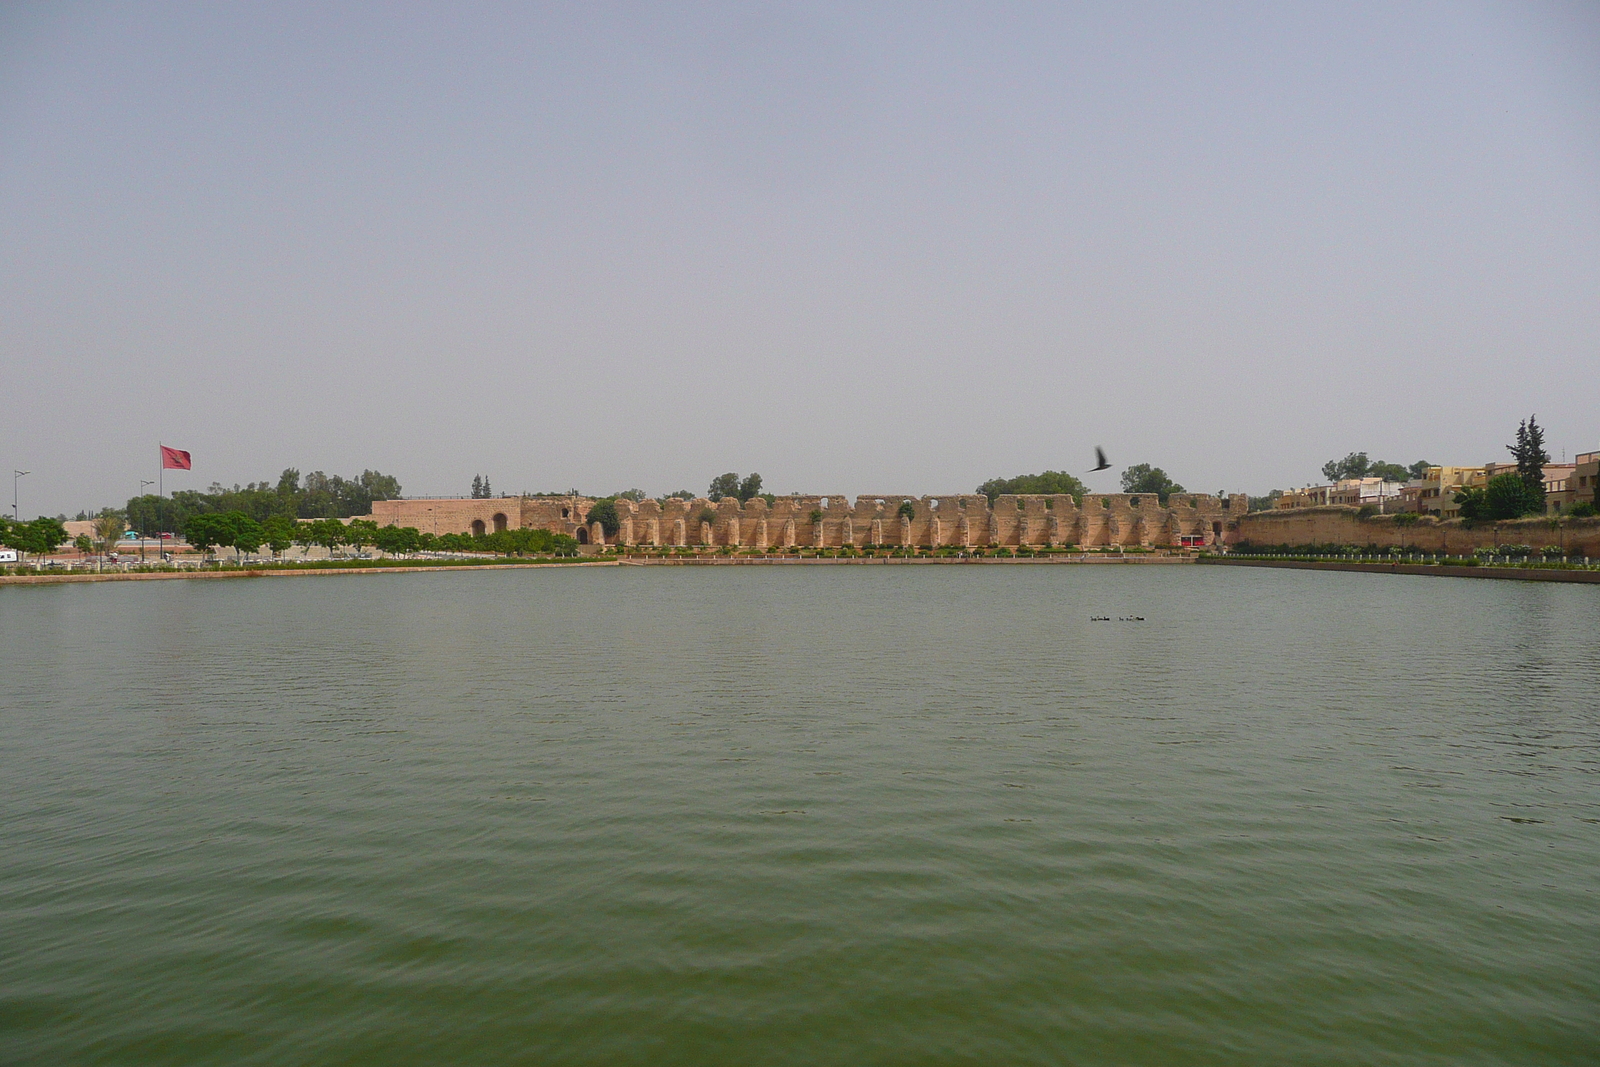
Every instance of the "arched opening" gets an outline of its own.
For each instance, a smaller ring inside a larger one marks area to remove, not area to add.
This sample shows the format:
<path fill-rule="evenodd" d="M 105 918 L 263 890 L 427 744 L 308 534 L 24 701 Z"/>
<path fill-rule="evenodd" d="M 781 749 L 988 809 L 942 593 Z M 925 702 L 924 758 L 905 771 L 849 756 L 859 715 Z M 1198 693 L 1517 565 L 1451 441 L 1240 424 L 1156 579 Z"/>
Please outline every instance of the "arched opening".
<path fill-rule="evenodd" d="M 471 532 L 473 536 L 484 536 L 486 530 L 485 523 L 480 519 L 474 519 L 471 524 Z"/>
<path fill-rule="evenodd" d="M 497 513 L 492 518 L 493 526 L 495 532 L 504 532 L 507 528 L 508 519 L 506 515 L 502 513 Z"/>
<path fill-rule="evenodd" d="M 576 539 L 579 544 L 589 544 L 589 534 L 587 529 L 583 526 L 579 526 L 576 531 Z"/>
<path fill-rule="evenodd" d="M 561 510 L 561 516 L 564 520 L 570 517 L 570 508 L 564 507 Z"/>

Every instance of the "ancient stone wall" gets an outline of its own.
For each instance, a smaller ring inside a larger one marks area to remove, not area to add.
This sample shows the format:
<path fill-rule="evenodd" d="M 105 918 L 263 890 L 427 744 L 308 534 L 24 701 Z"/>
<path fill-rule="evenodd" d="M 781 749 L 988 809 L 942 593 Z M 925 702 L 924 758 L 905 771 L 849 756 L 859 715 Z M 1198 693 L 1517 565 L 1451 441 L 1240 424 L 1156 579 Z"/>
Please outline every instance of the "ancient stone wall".
<path fill-rule="evenodd" d="M 497 530 L 524 528 L 525 499 L 516 497 L 499 497 L 486 499 L 416 499 L 381 501 L 374 502 L 372 513 L 362 517 L 383 525 L 409 526 L 428 533 L 491 533 Z"/>
<path fill-rule="evenodd" d="M 1539 549 L 1552 544 L 1568 552 L 1600 558 L 1600 519 L 1552 519 L 1543 517 L 1468 526 L 1458 519 L 1443 520 L 1430 516 L 1417 517 L 1413 523 L 1401 516 L 1380 515 L 1363 518 L 1355 507 L 1335 506 L 1257 512 L 1244 516 L 1238 525 L 1238 541 L 1259 545 L 1341 545 L 1395 547 L 1425 552 L 1469 555 L 1479 548 L 1522 543 Z"/>
<path fill-rule="evenodd" d="M 449 533 L 491 532 L 496 529 L 540 528 L 573 536 L 585 543 L 615 542 L 626 545 L 791 547 L 894 546 L 1172 546 L 1189 537 L 1207 545 L 1232 542 L 1248 501 L 1241 493 L 1225 498 L 1175 493 L 1164 507 L 1153 494 L 1088 494 L 1080 505 L 1069 495 L 999 496 L 992 506 L 983 494 L 913 497 L 899 494 L 863 495 L 852 501 L 842 494 L 779 496 L 770 504 L 758 497 L 743 504 L 734 499 L 615 501 L 621 527 L 612 538 L 586 519 L 594 500 L 581 497 L 534 497 L 481 500 L 408 500 L 380 502 L 368 518 L 383 525 L 413 526 L 424 532 Z"/>

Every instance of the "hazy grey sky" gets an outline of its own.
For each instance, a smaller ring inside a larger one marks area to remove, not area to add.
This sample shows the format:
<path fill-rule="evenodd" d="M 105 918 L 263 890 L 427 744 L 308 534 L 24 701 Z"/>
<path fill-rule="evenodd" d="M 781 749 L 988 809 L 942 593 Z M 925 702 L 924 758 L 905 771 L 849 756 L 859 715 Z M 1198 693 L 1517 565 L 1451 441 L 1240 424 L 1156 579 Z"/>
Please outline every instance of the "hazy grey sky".
<path fill-rule="evenodd" d="M 970 491 L 983 478 L 1057 467 L 1083 472 L 1102 443 L 1117 468 L 1086 481 L 1108 491 L 1125 464 L 1155 462 L 1193 490 L 1261 491 L 1314 479 L 1323 460 L 1358 448 L 1397 462 L 1499 460 L 1519 418 L 1537 411 L 1557 454 L 1600 447 L 1600 5 L 1589 3 L 1339 3 L 1320 4 L 240 4 L 7 4 L 0 14 L 0 465 L 24 468 L 23 515 L 121 503 L 154 474 L 157 439 L 195 453 L 195 472 L 167 478 L 168 489 L 275 477 L 282 468 L 393 472 L 413 494 L 464 493 L 475 471 L 501 489 L 703 490 L 716 472 L 760 470 L 774 492 Z"/>

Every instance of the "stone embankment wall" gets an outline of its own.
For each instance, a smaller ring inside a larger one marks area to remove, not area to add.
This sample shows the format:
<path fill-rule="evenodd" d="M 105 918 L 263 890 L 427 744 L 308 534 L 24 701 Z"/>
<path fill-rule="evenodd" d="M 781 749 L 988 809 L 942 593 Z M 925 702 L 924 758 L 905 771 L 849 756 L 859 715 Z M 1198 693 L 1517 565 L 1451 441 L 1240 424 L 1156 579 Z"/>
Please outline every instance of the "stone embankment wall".
<path fill-rule="evenodd" d="M 1505 545 L 1529 545 L 1538 550 L 1553 544 L 1569 553 L 1600 557 L 1600 519 L 1556 519 L 1541 517 L 1468 526 L 1458 519 L 1443 520 L 1424 515 L 1409 523 L 1407 516 L 1379 515 L 1362 518 L 1355 507 L 1333 505 L 1321 507 L 1257 512 L 1244 516 L 1238 524 L 1237 540 L 1248 545 L 1317 545 L 1330 544 L 1400 548 L 1428 552 L 1470 555 L 1477 549 Z"/>
<path fill-rule="evenodd" d="M 1164 508 L 1153 495 L 1088 494 L 1080 507 L 1071 495 L 998 496 L 992 507 L 983 494 L 946 496 L 867 495 L 852 502 L 843 495 L 778 497 L 771 505 L 759 498 L 741 504 L 736 500 L 615 501 L 622 528 L 608 539 L 599 525 L 586 522 L 593 499 L 580 497 L 532 497 L 479 500 L 407 500 L 379 502 L 368 517 L 382 525 L 412 526 L 424 532 L 449 533 L 493 532 L 498 529 L 540 528 L 577 537 L 581 542 L 668 546 L 835 547 L 872 544 L 932 547 L 993 545 L 1166 546 L 1179 544 L 1180 537 L 1200 539 L 1206 546 L 1233 542 L 1248 505 L 1246 495 L 1236 494 L 1226 498 L 1175 493 Z M 900 514 L 904 503 L 910 503 L 910 515 Z"/>

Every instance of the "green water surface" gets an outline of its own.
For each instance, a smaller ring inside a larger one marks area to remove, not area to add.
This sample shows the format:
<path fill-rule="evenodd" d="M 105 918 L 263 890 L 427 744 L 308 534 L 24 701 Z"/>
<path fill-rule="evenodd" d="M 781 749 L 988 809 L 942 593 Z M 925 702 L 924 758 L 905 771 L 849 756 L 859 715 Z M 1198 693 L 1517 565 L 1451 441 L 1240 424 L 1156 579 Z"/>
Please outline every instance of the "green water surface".
<path fill-rule="evenodd" d="M 5 588 L 0 599 L 0 1064 L 1596 1064 L 1600 1050 L 1600 588 L 1454 579 L 1169 566 L 549 570 Z"/>

